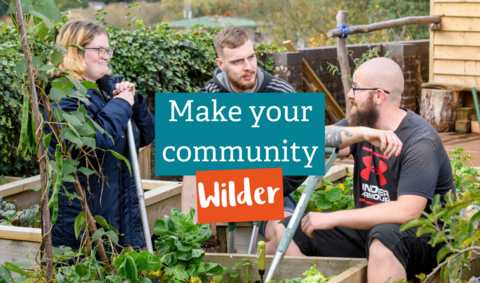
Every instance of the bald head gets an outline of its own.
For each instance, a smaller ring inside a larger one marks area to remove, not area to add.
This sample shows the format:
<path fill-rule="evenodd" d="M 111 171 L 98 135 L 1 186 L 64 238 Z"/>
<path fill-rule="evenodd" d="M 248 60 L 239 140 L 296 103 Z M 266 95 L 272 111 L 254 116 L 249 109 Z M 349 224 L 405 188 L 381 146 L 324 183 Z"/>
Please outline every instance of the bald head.
<path fill-rule="evenodd" d="M 399 65 L 395 62 L 386 58 L 374 58 L 364 63 L 355 71 L 354 78 L 354 82 L 357 80 L 361 80 L 363 85 L 370 87 L 374 87 L 383 89 L 389 91 L 391 95 L 387 95 L 387 99 L 392 103 L 400 105 L 401 98 L 404 88 L 404 79 L 402 71 Z"/>

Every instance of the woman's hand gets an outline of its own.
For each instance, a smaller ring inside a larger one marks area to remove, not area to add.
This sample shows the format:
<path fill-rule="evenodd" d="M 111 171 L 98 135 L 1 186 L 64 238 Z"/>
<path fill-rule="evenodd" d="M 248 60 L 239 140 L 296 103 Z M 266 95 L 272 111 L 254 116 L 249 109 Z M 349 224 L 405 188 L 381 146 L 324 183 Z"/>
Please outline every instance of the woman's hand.
<path fill-rule="evenodd" d="M 114 86 L 117 88 L 113 91 L 113 95 L 115 96 L 121 93 L 126 90 L 135 94 L 135 86 L 134 84 L 127 81 L 122 81 L 124 82 L 118 83 Z"/>
<path fill-rule="evenodd" d="M 132 92 L 128 90 L 125 90 L 119 93 L 120 94 L 115 95 L 114 99 L 116 98 L 120 98 L 125 100 L 132 106 L 133 106 L 135 97 L 135 92 Z"/>

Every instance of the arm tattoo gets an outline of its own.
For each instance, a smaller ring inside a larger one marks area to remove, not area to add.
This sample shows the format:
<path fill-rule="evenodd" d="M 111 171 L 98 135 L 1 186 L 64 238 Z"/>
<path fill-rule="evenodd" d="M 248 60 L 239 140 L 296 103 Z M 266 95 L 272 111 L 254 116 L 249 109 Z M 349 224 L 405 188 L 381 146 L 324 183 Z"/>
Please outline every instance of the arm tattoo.
<path fill-rule="evenodd" d="M 342 131 L 347 137 L 351 137 L 354 135 L 344 127 L 329 126 L 325 128 L 325 146 L 328 147 L 337 147 L 343 143 L 341 133 L 342 135 Z"/>

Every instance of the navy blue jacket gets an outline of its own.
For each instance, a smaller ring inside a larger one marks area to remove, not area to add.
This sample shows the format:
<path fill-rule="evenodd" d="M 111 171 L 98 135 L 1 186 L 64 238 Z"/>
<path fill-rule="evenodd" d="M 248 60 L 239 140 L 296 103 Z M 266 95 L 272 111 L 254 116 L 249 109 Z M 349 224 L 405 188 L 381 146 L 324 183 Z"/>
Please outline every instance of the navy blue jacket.
<path fill-rule="evenodd" d="M 122 246 L 145 247 L 145 243 L 142 230 L 135 185 L 133 177 L 129 172 L 125 162 L 115 157 L 109 152 L 103 151 L 110 149 L 124 156 L 131 162 L 126 133 L 127 122 L 131 117 L 137 152 L 139 147 L 145 146 L 153 142 L 155 136 L 154 131 L 154 116 L 148 109 L 143 95 L 136 93 L 135 103 L 132 107 L 128 102 L 120 98 L 114 99 L 112 94 L 116 83 L 121 82 L 122 78 L 106 76 L 97 82 L 102 93 L 94 89 L 88 89 L 87 96 L 90 102 L 88 106 L 84 104 L 89 116 L 109 134 L 111 138 L 96 129 L 95 140 L 97 149 L 89 155 L 89 160 L 94 166 L 96 170 L 103 173 L 103 179 L 93 173 L 88 178 L 78 171 L 79 180 L 87 198 L 88 204 L 93 216 L 101 215 L 120 232 L 119 243 Z M 52 245 L 57 247 L 63 245 L 79 249 L 81 237 L 77 240 L 74 233 L 74 223 L 77 216 L 82 210 L 79 200 L 75 199 L 70 201 L 61 187 L 59 197 L 59 210 L 57 222 L 52 229 Z M 71 98 L 61 100 L 60 104 L 54 106 L 66 112 L 78 111 L 79 100 Z M 64 182 L 64 188 L 70 193 L 76 192 L 72 183 Z M 53 139 L 48 150 L 53 158 L 57 141 Z M 78 167 L 85 166 L 85 158 L 81 158 Z M 74 159 L 79 154 L 73 148 L 72 153 Z M 51 132 L 50 127 L 45 127 L 45 134 Z"/>

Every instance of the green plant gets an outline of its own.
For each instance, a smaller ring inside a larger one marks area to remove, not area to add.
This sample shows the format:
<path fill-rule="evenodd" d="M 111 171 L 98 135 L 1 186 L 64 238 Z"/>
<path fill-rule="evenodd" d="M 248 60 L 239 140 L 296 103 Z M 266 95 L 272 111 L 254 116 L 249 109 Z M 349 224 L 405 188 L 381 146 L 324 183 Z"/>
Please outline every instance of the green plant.
<path fill-rule="evenodd" d="M 353 183 L 353 179 L 352 175 L 348 175 L 344 183 L 334 183 L 324 178 L 322 187 L 318 190 L 314 191 L 305 211 L 305 213 L 312 212 L 322 212 L 335 211 L 349 209 L 353 209 L 354 207 L 353 195 L 350 192 Z M 302 185 L 299 190 L 294 191 L 293 194 L 294 198 L 298 201 L 300 198 L 303 190 Z"/>
<path fill-rule="evenodd" d="M 472 157 L 468 154 L 463 155 L 464 149 L 462 148 L 458 148 L 454 151 L 449 153 L 452 157 L 450 160 L 450 162 L 452 169 L 454 184 L 458 193 L 462 193 L 469 189 L 474 190 L 478 190 L 480 182 L 473 177 L 480 176 L 480 170 L 478 169 L 466 166 L 465 164 Z"/>
<path fill-rule="evenodd" d="M 453 157 L 451 160 L 455 184 L 460 186 L 463 190 L 458 190 L 456 197 L 451 191 L 444 196 L 446 204 L 443 208 L 439 195 L 434 196 L 430 207 L 431 213 L 424 213 L 424 217 L 410 220 L 401 226 L 401 231 L 418 226 L 417 233 L 417 237 L 426 234 L 431 234 L 431 239 L 429 243 L 433 246 L 439 245 L 443 245 L 437 254 L 437 261 L 439 265 L 428 275 L 423 274 L 419 277 L 425 280 L 432 277 L 436 272 L 440 272 L 441 279 L 444 281 L 457 282 L 462 276 L 463 269 L 467 267 L 470 262 L 480 256 L 480 232 L 479 228 L 480 218 L 480 184 L 468 181 L 468 186 L 464 180 L 469 180 L 472 174 L 478 175 L 478 171 L 464 165 L 464 162 L 468 160 L 470 156 L 460 156 L 464 149 L 458 149 L 451 153 Z"/>
<path fill-rule="evenodd" d="M 39 206 L 40 205 L 36 204 L 25 210 L 21 210 L 16 201 L 5 201 L 1 195 L 0 197 L 0 225 L 23 227 L 40 228 L 41 226 L 41 222 L 39 214 Z"/>
<path fill-rule="evenodd" d="M 185 281 L 190 279 L 203 281 L 207 279 L 207 274 L 223 274 L 227 270 L 220 265 L 215 263 L 203 263 L 202 260 L 206 252 L 201 248 L 201 244 L 211 236 L 211 232 L 208 225 L 200 224 L 194 224 L 195 209 L 191 208 L 190 213 L 179 212 L 179 209 L 172 208 L 170 217 L 167 216 L 163 219 L 156 220 L 153 231 L 155 235 L 160 236 L 155 242 L 155 249 L 162 255 L 161 260 L 165 267 L 165 274 L 170 276 L 168 283 L 176 280 Z"/>
<path fill-rule="evenodd" d="M 278 283 L 323 283 L 329 281 L 333 276 L 329 278 L 328 278 L 324 275 L 322 271 L 316 269 L 316 264 L 302 274 L 305 275 L 305 278 L 301 278 L 299 277 L 291 279 L 283 279 Z"/>
<path fill-rule="evenodd" d="M 143 251 L 139 253 L 136 251 L 131 251 L 129 252 L 125 252 L 118 256 L 119 257 L 114 258 L 113 263 L 117 269 L 118 275 L 107 276 L 107 280 L 108 279 L 115 283 L 122 283 L 126 278 L 130 282 L 143 282 L 141 283 L 149 282 L 153 282 L 148 278 L 140 278 L 140 274 L 144 272 L 143 276 L 145 276 L 145 271 L 154 271 L 162 269 L 162 264 L 159 258 L 153 254 L 147 251 Z"/>

